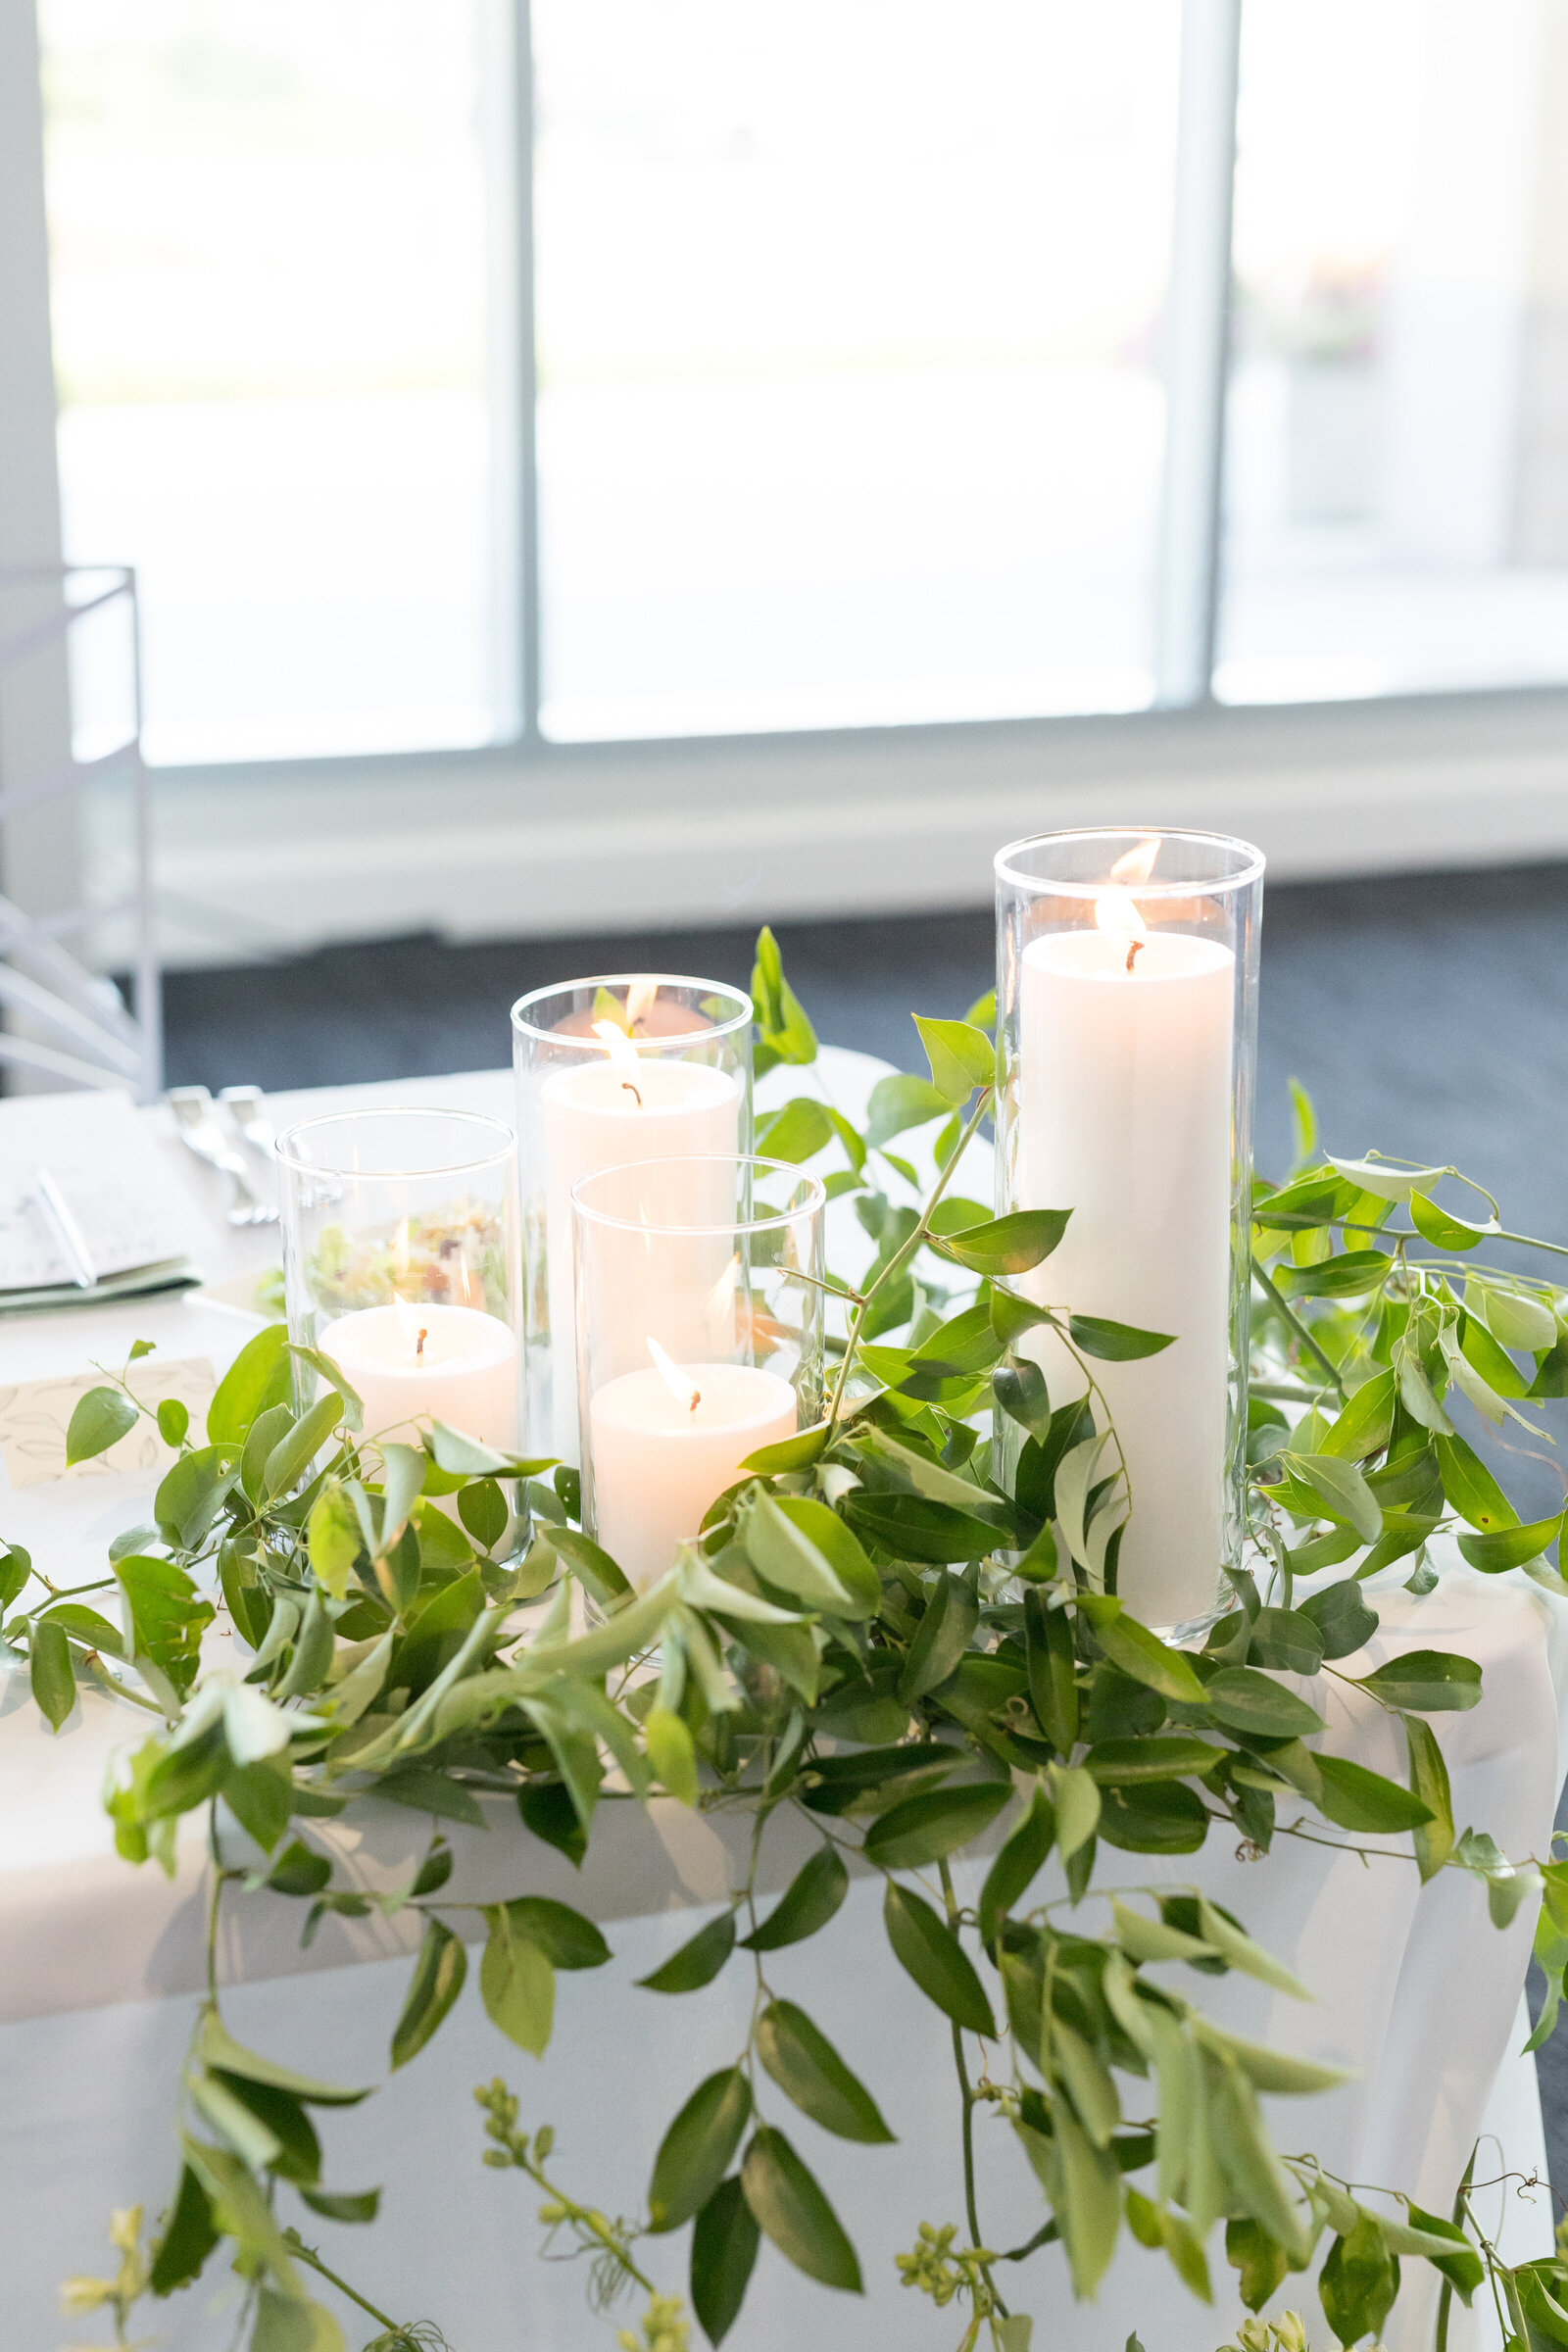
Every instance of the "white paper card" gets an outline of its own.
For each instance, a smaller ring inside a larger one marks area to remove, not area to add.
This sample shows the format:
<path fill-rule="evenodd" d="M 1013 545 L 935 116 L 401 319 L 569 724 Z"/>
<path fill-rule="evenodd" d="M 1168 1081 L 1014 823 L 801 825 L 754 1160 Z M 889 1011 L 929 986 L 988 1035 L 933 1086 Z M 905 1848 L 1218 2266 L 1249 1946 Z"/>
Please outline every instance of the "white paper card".
<path fill-rule="evenodd" d="M 143 1418 L 105 1453 L 67 1468 L 65 1440 L 76 1401 L 94 1388 L 108 1385 L 102 1372 L 89 1370 L 76 1375 L 0 1386 L 0 1453 L 11 1488 L 19 1489 L 53 1481 L 127 1474 L 161 1478 L 176 1456 L 165 1444 L 151 1420 Z M 189 1411 L 193 1436 L 199 1443 L 217 1379 L 208 1357 L 163 1360 L 154 1354 L 128 1367 L 127 1383 L 138 1401 L 154 1407 L 168 1397 L 183 1402 Z"/>
<path fill-rule="evenodd" d="M 128 1097 L 110 1091 L 0 1102 L 0 1292 L 70 1284 L 74 1273 L 36 1198 L 35 1170 L 45 1165 L 77 1224 L 100 1277 L 179 1257 L 187 1247 L 187 1217 L 151 1135 Z"/>

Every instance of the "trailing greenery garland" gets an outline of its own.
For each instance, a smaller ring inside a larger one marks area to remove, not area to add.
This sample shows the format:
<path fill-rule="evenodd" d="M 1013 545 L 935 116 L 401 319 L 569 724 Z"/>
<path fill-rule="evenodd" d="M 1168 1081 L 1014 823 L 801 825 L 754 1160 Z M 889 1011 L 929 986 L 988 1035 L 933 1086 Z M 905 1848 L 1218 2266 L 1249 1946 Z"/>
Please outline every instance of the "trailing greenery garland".
<path fill-rule="evenodd" d="M 953 1191 L 964 1150 L 993 1106 L 989 1004 L 961 1023 L 920 1021 L 932 1075 L 879 1083 L 864 1131 L 804 1097 L 759 1121 L 759 1150 L 800 1163 L 835 1143 L 875 1256 L 858 1287 L 824 1422 L 759 1455 L 668 1575 L 641 1597 L 580 1528 L 576 1472 L 493 1451 L 437 1422 L 417 1446 L 376 1443 L 336 1364 L 270 1327 L 232 1364 L 196 1445 L 177 1402 L 154 1416 L 178 1458 L 157 1490 L 155 1523 L 116 1540 L 105 1578 L 64 1593 L 16 1546 L 0 1557 L 3 1639 L 56 1730 L 85 1680 L 155 1719 L 106 1792 L 121 1853 L 172 1871 L 180 1817 L 204 1810 L 212 1855 L 208 1984 L 177 2087 L 178 2179 L 146 2247 L 138 2211 L 114 2216 L 117 2277 L 68 2281 L 68 2308 L 107 2312 L 122 2344 L 138 2302 L 186 2287 L 221 2247 L 245 2284 L 250 2352 L 343 2352 L 322 2281 L 374 2324 L 373 2352 L 445 2342 L 434 2324 L 391 2318 L 300 2234 L 312 2222 L 371 2223 L 379 2193 L 325 2189 L 317 2117 L 367 2096 L 240 2046 L 224 2025 L 213 1954 L 223 1904 L 297 1902 L 307 1942 L 324 1916 L 416 1910 L 425 1924 L 389 2057 L 396 2070 L 427 2044 L 463 1991 L 467 1962 L 442 1824 L 514 1802 L 527 1831 L 580 1865 L 606 1789 L 750 1814 L 750 1871 L 725 1907 L 644 1983 L 658 1995 L 696 1995 L 729 1965 L 750 1966 L 757 1990 L 743 2048 L 689 2094 L 655 2151 L 643 2215 L 614 2220 L 563 2186 L 549 2126 L 528 2130 L 503 2079 L 480 2089 L 485 2162 L 535 2183 L 548 2240 L 584 2253 L 595 2307 L 647 2298 L 629 2352 L 684 2352 L 688 2304 L 714 2346 L 737 2322 L 761 2232 L 825 2287 L 861 2289 L 854 2240 L 779 2118 L 872 2145 L 893 2137 L 868 2088 L 769 1974 L 772 1953 L 829 1928 L 856 1865 L 882 1876 L 887 1941 L 953 2047 L 964 2218 L 918 2226 L 901 2279 L 959 2314 L 962 2351 L 1027 2352 L 1029 2258 L 1059 2240 L 1077 2295 L 1092 2294 L 1126 2229 L 1206 2298 L 1213 2225 L 1254 2314 L 1330 2242 L 1316 2291 L 1342 2345 L 1381 2330 L 1408 2256 L 1442 2273 L 1441 2347 L 1451 2296 L 1490 2286 L 1507 2337 L 1568 2346 L 1568 2263 L 1503 2264 L 1476 2221 L 1468 2173 L 1449 2217 L 1350 2186 L 1270 2143 L 1257 2093 L 1311 2093 L 1339 2075 L 1222 2031 L 1176 1985 L 1235 1969 L 1302 1998 L 1308 1991 L 1199 1887 L 1096 1893 L 1100 1851 L 1194 1853 L 1215 1830 L 1262 1856 L 1281 1836 L 1338 1844 L 1406 1833 L 1423 1881 L 1447 1868 L 1478 1878 L 1498 1926 L 1539 1898 L 1549 2033 L 1568 1956 L 1568 1863 L 1505 1856 L 1485 1834 L 1456 1835 L 1432 1716 L 1478 1701 L 1480 1668 L 1448 1650 L 1408 1650 L 1367 1675 L 1344 1672 L 1379 1622 L 1362 1580 L 1407 1556 L 1415 1594 L 1438 1581 L 1425 1544 L 1450 1525 L 1469 1563 L 1568 1591 L 1547 1558 L 1560 1519 L 1524 1524 L 1446 1408 L 1455 1392 L 1494 1425 L 1568 1388 L 1564 1296 L 1474 1257 L 1499 1220 L 1464 1221 L 1434 1198 L 1447 1171 L 1320 1157 L 1299 1097 L 1300 1166 L 1285 1188 L 1255 1187 L 1250 1519 L 1257 1563 L 1200 1650 L 1172 1647 L 1130 1614 L 1114 1589 L 1127 1485 L 1092 1365 L 1163 1348 L 1163 1336 L 1039 1306 L 1011 1285 L 1056 1247 L 1066 1212 L 992 1213 Z M 600 1929 L 569 1906 L 521 1891 L 486 1908 L 479 1993 L 501 2035 L 537 2055 L 551 2035 L 555 1974 L 610 1958 Z M 407 1886 L 376 1897 L 338 1883 L 316 1825 L 377 1791 L 432 1814 L 430 1847 Z M 1402 1725 L 1408 1786 L 1313 1746 L 1324 1721 L 1283 1676 L 1348 1681 Z M 974 2133 L 989 2121 L 1009 2132 L 1042 2196 L 1041 2226 L 1018 2247 L 992 2248 L 976 2203 Z M 755 975 L 759 1068 L 812 1060 L 816 1043 L 764 930 Z M 72 1461 L 103 1452 L 144 1412 L 121 1377 L 81 1399 L 68 1437 Z M 784 1807 L 811 1826 L 818 1845 L 770 1909 L 755 1891 L 770 1818 Z M 1078 1360 L 1087 1394 L 1055 1405 L 1020 1340 L 1047 1324 Z M 219 1594 L 251 1660 L 237 1673 L 201 1667 Z M 1304 2352 L 1304 2323 L 1294 2313 L 1243 2328 L 1245 2352 Z M 895 1139 L 938 1120 L 936 1184 L 924 1200 Z M 508 1558 L 508 1482 L 524 1484 L 535 1535 L 523 1558 Z M 1018 1427 L 1011 1483 L 977 1425 L 992 1405 Z M 960 1902 L 952 1866 L 969 1852 L 991 1856 L 977 1903 Z M 1032 1899 L 1050 1855 L 1065 1870 L 1066 1898 Z M 673 2236 L 690 2227 L 688 2286 L 671 2292 Z M 1296 1605 L 1295 1580 L 1343 1563 L 1348 1571 Z M 296 1362 L 324 1388 L 304 1410 L 295 1401 Z M 81 1595 L 118 1595 L 123 1631 Z"/>

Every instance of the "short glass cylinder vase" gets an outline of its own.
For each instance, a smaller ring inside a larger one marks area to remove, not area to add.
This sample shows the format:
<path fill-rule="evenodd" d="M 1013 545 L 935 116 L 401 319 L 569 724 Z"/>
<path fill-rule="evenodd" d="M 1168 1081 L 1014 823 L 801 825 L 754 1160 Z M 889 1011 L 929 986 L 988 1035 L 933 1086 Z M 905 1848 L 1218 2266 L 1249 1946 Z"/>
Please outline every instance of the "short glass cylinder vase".
<path fill-rule="evenodd" d="M 1087 1330 L 1082 1348 L 1038 1326 L 1016 1344 L 1042 1366 L 1054 1406 L 1083 1396 L 1092 1373 L 1119 1440 L 1126 1481 L 1107 1500 L 1131 1508 L 1119 1536 L 1109 1520 L 1084 1542 L 1089 1566 L 1144 1622 L 1167 1628 L 1201 1619 L 1217 1606 L 1222 1571 L 1240 1564 L 1244 1544 L 1250 1183 L 1258 949 L 1265 859 L 1250 844 L 1211 834 L 1116 828 L 1057 833 L 1012 844 L 997 856 L 999 1088 L 996 1168 L 998 1212 L 1049 1208 L 1073 1212 L 1054 1253 L 1015 1283 L 1034 1302 L 1172 1338 L 1157 1353 L 1116 1356 L 1116 1338 Z M 999 1439 L 1015 1463 L 1024 1433 L 999 1412 Z M 1118 1457 L 1108 1446 L 1093 1477 L 1109 1478 Z"/>
<path fill-rule="evenodd" d="M 573 1192 L 584 1526 L 640 1591 L 672 1566 L 681 1541 L 696 1537 L 711 1504 L 745 1474 L 743 1465 L 759 1448 L 782 1442 L 820 1417 L 823 1390 L 824 1186 L 791 1165 L 747 1155 L 668 1157 L 603 1170 L 578 1180 Z"/>
<path fill-rule="evenodd" d="M 574 1464 L 579 1455 L 571 1192 L 580 1177 L 634 1159 L 690 1154 L 745 1154 L 752 1144 L 752 1001 L 744 992 L 716 983 L 669 975 L 617 975 L 583 979 L 531 992 L 512 1006 L 523 1244 L 526 1425 L 530 1446 Z"/>
<path fill-rule="evenodd" d="M 521 1401 L 520 1286 L 516 1245 L 514 1138 L 510 1126 L 482 1115 L 435 1108 L 364 1108 L 306 1120 L 279 1138 L 285 1292 L 290 1340 L 329 1356 L 363 1400 L 364 1440 L 416 1444 L 436 1419 L 487 1446 L 510 1451 L 517 1449 Z M 297 1360 L 296 1389 L 302 1406 L 318 1392 L 316 1371 Z"/>

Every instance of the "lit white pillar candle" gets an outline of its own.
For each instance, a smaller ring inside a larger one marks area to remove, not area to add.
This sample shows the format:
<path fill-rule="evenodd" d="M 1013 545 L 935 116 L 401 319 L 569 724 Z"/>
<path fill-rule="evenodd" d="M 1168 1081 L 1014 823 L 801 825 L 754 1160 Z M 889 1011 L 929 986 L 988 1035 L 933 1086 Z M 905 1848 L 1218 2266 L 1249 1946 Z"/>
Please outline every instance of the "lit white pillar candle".
<path fill-rule="evenodd" d="M 1062 1245 L 1025 1285 L 1044 1303 L 1176 1335 L 1176 1344 L 1152 1358 L 1095 1365 L 1127 1458 L 1135 1513 L 1121 1540 L 1117 1591 L 1144 1621 L 1170 1626 L 1213 1607 L 1223 1556 L 1223 1488 L 1228 1409 L 1235 958 L 1229 947 L 1201 937 L 1145 929 L 1134 900 L 1116 888 L 1097 902 L 1098 927 L 1047 933 L 1024 948 L 1020 977 L 1019 1205 L 1073 1210 Z M 1082 1378 L 1058 1341 L 1038 1332 L 1029 1338 L 1056 1404 L 1082 1392 Z"/>
<path fill-rule="evenodd" d="M 418 1416 L 441 1420 L 484 1444 L 509 1450 L 516 1446 L 518 1348 L 508 1324 L 476 1308 L 440 1303 L 396 1301 L 343 1315 L 327 1326 L 319 1344 L 362 1397 L 365 1436 L 409 1444 L 419 1442 Z"/>
<path fill-rule="evenodd" d="M 706 1063 L 640 1054 L 624 1034 L 609 1021 L 594 1024 L 606 1047 L 605 1058 L 559 1071 L 546 1080 L 541 1092 L 545 1144 L 548 1237 L 548 1299 L 552 1375 L 553 1450 L 569 1461 L 577 1457 L 577 1407 L 572 1187 L 581 1177 L 625 1163 L 687 1154 L 735 1155 L 740 1149 L 741 1086 L 733 1074 Z M 670 1168 L 651 1172 L 638 1205 L 642 1218 L 654 1225 L 720 1223 L 734 1215 L 731 1173 Z M 634 1250 L 627 1248 L 626 1312 L 638 1337 L 660 1318 L 640 1299 Z"/>
<path fill-rule="evenodd" d="M 598 1390 L 591 1398 L 589 1440 L 592 1503 L 596 1539 L 641 1592 L 672 1566 L 680 1541 L 697 1536 L 710 1505 L 742 1475 L 741 1464 L 754 1450 L 795 1435 L 798 1425 L 796 1393 L 787 1381 L 760 1368 L 721 1362 L 676 1365 L 651 1341 L 656 1367 L 622 1374 Z"/>

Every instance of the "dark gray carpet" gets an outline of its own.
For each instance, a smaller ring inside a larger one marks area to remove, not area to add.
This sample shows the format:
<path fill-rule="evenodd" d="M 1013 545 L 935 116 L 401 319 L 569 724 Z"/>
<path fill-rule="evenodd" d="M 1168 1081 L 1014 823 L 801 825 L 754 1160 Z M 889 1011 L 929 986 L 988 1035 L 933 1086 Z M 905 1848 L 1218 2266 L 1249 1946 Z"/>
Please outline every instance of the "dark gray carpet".
<path fill-rule="evenodd" d="M 1327 1148 L 1342 1153 L 1380 1151 L 1460 1167 L 1498 1196 L 1505 1227 L 1568 1245 L 1568 865 L 1270 889 L 1263 930 L 1257 1164 L 1282 1171 L 1292 1152 L 1287 1078 L 1297 1076 L 1315 1098 Z M 509 1004 L 527 988 L 597 970 L 663 969 L 747 984 L 755 931 L 751 928 L 452 947 L 431 936 L 327 950 L 276 965 L 171 974 L 166 987 L 169 1082 L 290 1087 L 435 1074 L 503 1064 L 510 1058 Z M 776 926 L 791 979 L 824 1041 L 868 1050 L 906 1067 L 923 1066 L 909 1011 L 956 1017 L 993 983 L 993 926 L 986 912 Z M 1568 2192 L 1568 2029 L 1542 2053 L 1541 2075 L 1555 2185 Z M 1547 1466 L 1517 1462 L 1513 1485 L 1528 1512 L 1561 1507 L 1561 1482 Z"/>

